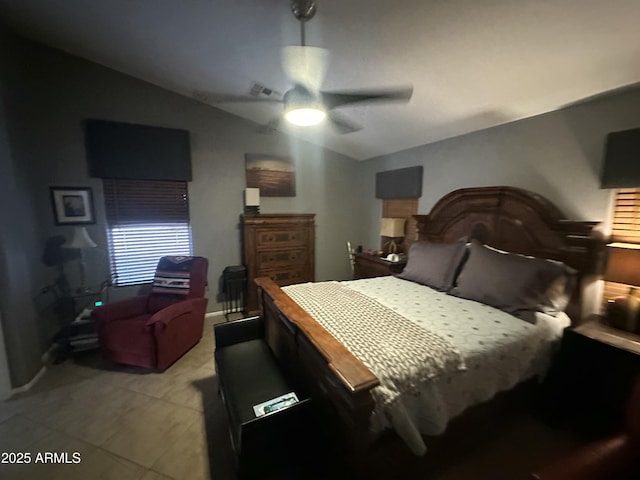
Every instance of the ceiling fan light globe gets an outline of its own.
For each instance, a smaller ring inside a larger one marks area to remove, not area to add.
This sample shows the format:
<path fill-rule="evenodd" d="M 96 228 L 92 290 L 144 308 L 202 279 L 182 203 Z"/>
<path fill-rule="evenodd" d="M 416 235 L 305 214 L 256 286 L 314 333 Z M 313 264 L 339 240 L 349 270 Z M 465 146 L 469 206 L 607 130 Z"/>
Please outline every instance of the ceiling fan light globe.
<path fill-rule="evenodd" d="M 288 122 L 298 126 L 310 126 L 317 125 L 326 119 L 326 112 L 320 108 L 314 107 L 301 107 L 299 108 L 293 108 L 285 112 L 285 118 Z"/>

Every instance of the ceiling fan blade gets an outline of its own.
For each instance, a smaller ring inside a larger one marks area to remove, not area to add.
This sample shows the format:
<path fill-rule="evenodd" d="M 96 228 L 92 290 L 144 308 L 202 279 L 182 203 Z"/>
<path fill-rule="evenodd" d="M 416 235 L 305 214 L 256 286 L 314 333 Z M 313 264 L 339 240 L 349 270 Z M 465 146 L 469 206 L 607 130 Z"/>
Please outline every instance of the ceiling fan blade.
<path fill-rule="evenodd" d="M 352 122 L 339 113 L 335 111 L 330 111 L 328 114 L 329 119 L 335 129 L 341 134 L 345 134 L 352 133 L 358 131 L 362 129 L 362 127 Z"/>
<path fill-rule="evenodd" d="M 330 109 L 350 104 L 370 102 L 397 101 L 407 101 L 411 98 L 413 91 L 413 87 L 403 87 L 405 88 L 345 91 L 320 92 L 324 104 L 326 108 Z"/>
<path fill-rule="evenodd" d="M 303 46 L 287 46 L 282 48 L 282 63 L 285 73 L 289 79 L 295 83 L 302 85 L 310 91 L 315 92 L 319 91 L 321 85 L 326 73 L 328 58 L 328 50 L 319 47 Z"/>
<path fill-rule="evenodd" d="M 236 95 L 218 94 L 202 91 L 194 91 L 191 96 L 197 100 L 210 104 L 225 103 L 257 102 L 264 103 L 281 103 L 284 101 L 280 98 L 260 97 L 245 95 Z"/>

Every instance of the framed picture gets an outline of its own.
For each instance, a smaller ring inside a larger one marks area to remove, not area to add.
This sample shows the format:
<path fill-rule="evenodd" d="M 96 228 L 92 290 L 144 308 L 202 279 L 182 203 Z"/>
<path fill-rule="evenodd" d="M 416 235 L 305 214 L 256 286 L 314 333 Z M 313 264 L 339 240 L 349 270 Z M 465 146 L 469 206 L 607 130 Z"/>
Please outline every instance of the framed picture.
<path fill-rule="evenodd" d="M 95 223 L 95 219 L 91 187 L 50 187 L 51 198 L 55 221 L 56 225 L 76 225 L 91 224 Z"/>
<path fill-rule="evenodd" d="M 245 158 L 246 185 L 250 188 L 260 188 L 260 196 L 269 197 L 296 197 L 295 167 L 291 157 L 277 156 L 266 154 L 256 154 L 246 153 Z"/>

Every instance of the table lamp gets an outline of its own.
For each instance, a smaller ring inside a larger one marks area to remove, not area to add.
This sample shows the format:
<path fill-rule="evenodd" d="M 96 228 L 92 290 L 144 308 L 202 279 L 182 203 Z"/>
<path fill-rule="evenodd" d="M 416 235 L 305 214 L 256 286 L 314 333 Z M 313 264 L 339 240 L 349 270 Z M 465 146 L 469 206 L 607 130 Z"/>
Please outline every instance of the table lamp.
<path fill-rule="evenodd" d="M 249 214 L 252 215 L 260 213 L 260 188 L 245 188 L 244 195 L 244 202 L 245 206 L 244 210 L 245 214 Z"/>
<path fill-rule="evenodd" d="M 397 245 L 395 241 L 396 238 L 402 239 L 405 234 L 405 228 L 406 218 L 382 218 L 381 224 L 380 235 L 384 237 L 388 237 L 392 239 L 384 244 L 383 245 L 383 250 L 386 250 L 386 246 L 389 246 L 388 253 L 397 253 Z"/>
<path fill-rule="evenodd" d="M 94 248 L 98 246 L 90 237 L 85 227 L 75 227 L 73 233 L 71 241 L 63 246 L 67 248 L 79 249 L 80 253 L 80 284 L 79 291 L 84 292 L 86 289 L 85 282 L 86 266 L 86 262 L 84 250 L 87 248 Z"/>
<path fill-rule="evenodd" d="M 630 286 L 627 296 L 609 301 L 607 308 L 607 318 L 616 327 L 629 331 L 637 331 L 639 326 L 638 318 L 640 314 L 640 289 L 636 287 L 640 286 L 640 244 L 620 243 L 612 243 L 607 245 L 607 263 L 604 278 L 607 281 L 625 284 Z"/>

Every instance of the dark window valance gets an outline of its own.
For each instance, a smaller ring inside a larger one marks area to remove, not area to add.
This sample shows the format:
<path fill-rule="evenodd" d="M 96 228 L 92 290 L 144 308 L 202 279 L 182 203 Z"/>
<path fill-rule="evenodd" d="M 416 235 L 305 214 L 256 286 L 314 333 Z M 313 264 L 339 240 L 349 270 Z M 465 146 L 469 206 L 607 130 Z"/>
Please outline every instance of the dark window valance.
<path fill-rule="evenodd" d="M 376 173 L 376 198 L 389 199 L 412 198 L 417 198 L 421 197 L 422 191 L 422 186 L 423 166 L 412 167 L 380 172 Z"/>
<path fill-rule="evenodd" d="M 601 178 L 601 188 L 631 188 L 640 187 L 640 128 L 610 133 L 607 136 L 604 159 Z"/>
<path fill-rule="evenodd" d="M 85 140 L 90 177 L 150 180 L 192 181 L 189 131 L 185 130 L 165 128 L 133 124 L 90 119 L 85 121 Z"/>

